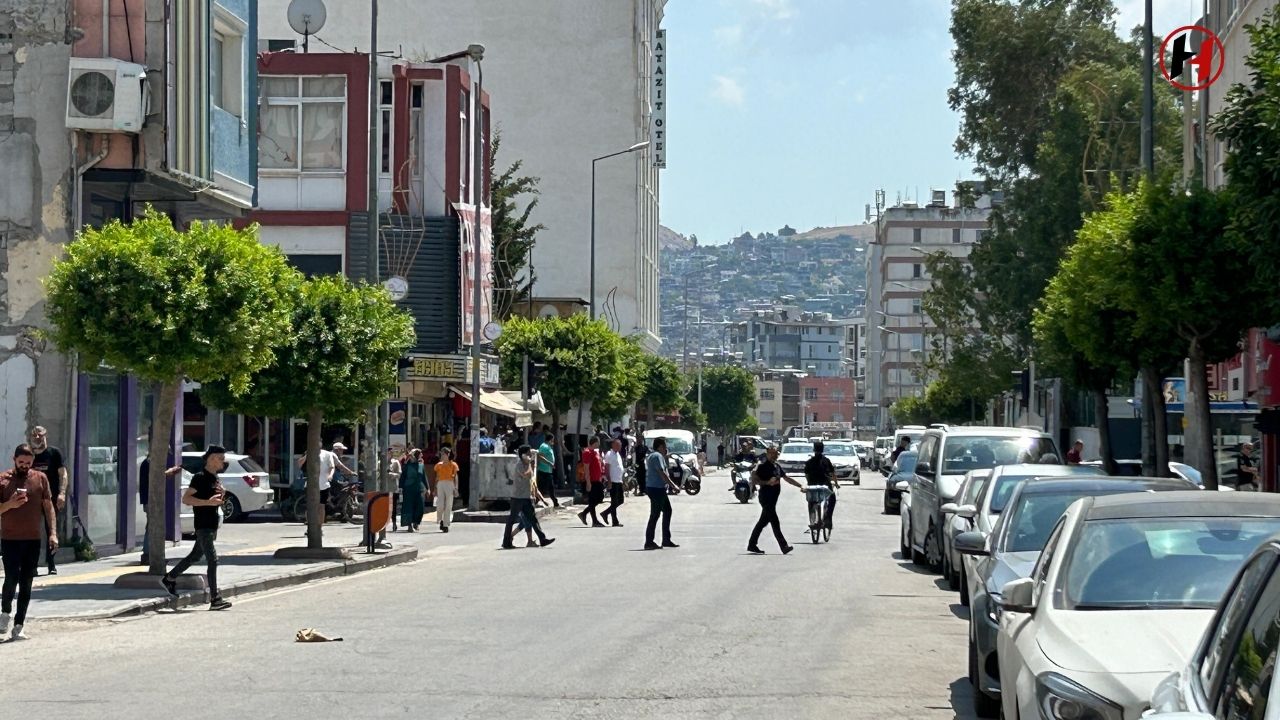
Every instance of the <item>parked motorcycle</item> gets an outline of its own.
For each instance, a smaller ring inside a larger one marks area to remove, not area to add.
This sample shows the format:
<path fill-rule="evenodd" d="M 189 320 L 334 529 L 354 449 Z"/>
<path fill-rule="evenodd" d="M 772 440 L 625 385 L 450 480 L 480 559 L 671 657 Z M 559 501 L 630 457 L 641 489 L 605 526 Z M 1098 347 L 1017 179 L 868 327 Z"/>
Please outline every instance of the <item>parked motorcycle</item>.
<path fill-rule="evenodd" d="M 739 502 L 744 504 L 749 502 L 755 496 L 755 489 L 750 480 L 750 475 L 753 469 L 753 465 L 746 463 L 737 463 L 733 465 L 732 473 L 734 486 L 734 493 Z"/>
<path fill-rule="evenodd" d="M 350 523 L 362 522 L 364 500 L 363 483 L 358 479 L 346 479 L 336 472 L 329 488 L 327 501 L 325 507 L 326 520 L 337 519 Z M 305 522 L 307 514 L 307 505 L 305 489 L 305 477 L 301 477 L 291 489 L 291 497 L 287 502 L 292 506 L 290 512 L 282 511 L 282 515 L 287 518 L 291 516 L 297 521 Z"/>
<path fill-rule="evenodd" d="M 677 494 L 682 490 L 690 495 L 697 495 L 701 489 L 701 480 L 695 467 L 683 461 L 679 456 L 673 454 L 668 457 L 668 474 L 675 488 L 668 487 L 668 494 Z"/>

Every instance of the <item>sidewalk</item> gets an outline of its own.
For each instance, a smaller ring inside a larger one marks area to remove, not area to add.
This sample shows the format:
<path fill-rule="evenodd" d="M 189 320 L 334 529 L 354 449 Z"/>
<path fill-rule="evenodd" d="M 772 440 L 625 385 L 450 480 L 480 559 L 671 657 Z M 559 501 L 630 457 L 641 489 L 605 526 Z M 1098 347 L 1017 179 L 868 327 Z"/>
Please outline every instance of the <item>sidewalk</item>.
<path fill-rule="evenodd" d="M 278 548 L 306 545 L 304 524 L 283 522 L 277 517 L 251 517 L 248 522 L 225 524 L 219 532 L 219 582 L 222 595 L 228 598 L 362 572 L 416 560 L 420 552 L 441 545 L 473 541 L 483 535 L 497 544 L 501 539 L 488 526 L 466 527 L 460 510 L 455 516 L 454 533 L 446 535 L 435 530 L 436 518 L 434 511 L 424 516 L 422 533 L 387 533 L 392 550 L 379 549 L 375 555 L 366 555 L 362 540 L 363 531 L 360 525 L 331 522 L 324 525 L 324 545 L 349 548 L 352 560 L 278 560 L 273 555 Z M 97 620 L 145 613 L 166 607 L 197 606 L 207 602 L 205 590 L 180 590 L 177 602 L 161 590 L 117 588 L 113 583 L 121 576 L 146 570 L 140 563 L 139 551 L 88 562 L 65 562 L 58 565 L 59 575 L 40 575 L 35 580 L 29 614 L 32 620 Z M 166 556 L 170 568 L 188 553 L 193 543 L 186 540 L 167 547 Z M 191 568 L 190 574 L 203 574 L 205 565 L 198 563 Z M 539 508 L 539 518 L 547 515 L 552 508 Z"/>

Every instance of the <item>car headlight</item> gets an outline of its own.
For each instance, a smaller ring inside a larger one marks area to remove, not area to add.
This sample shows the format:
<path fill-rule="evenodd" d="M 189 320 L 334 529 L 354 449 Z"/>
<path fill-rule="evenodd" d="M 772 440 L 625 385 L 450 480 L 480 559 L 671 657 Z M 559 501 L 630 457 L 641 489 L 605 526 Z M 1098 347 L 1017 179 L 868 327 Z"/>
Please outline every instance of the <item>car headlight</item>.
<path fill-rule="evenodd" d="M 1042 717 L 1052 720 L 1123 720 L 1123 709 L 1119 706 L 1061 675 L 1054 673 L 1045 673 L 1036 678 L 1037 703 L 1041 711 Z"/>

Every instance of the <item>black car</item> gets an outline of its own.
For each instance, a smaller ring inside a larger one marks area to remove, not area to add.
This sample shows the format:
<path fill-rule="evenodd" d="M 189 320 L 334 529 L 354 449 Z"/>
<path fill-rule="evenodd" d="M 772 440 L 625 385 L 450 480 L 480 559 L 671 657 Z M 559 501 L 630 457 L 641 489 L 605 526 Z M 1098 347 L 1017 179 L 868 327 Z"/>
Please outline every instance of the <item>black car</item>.
<path fill-rule="evenodd" d="M 896 489 L 897 483 L 901 481 L 909 481 L 914 474 L 918 453 L 911 451 L 901 452 L 885 483 L 884 494 L 884 514 L 899 514 L 901 502 L 901 492 Z"/>

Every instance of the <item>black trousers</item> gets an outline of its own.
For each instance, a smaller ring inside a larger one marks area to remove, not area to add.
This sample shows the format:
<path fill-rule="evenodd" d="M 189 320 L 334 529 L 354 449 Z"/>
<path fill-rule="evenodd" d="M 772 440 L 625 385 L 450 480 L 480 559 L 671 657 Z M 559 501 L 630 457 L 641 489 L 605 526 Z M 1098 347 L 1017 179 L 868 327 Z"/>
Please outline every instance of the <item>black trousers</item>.
<path fill-rule="evenodd" d="M 611 514 L 613 524 L 618 524 L 617 508 L 624 504 L 625 491 L 623 483 L 618 483 L 610 482 L 610 505 L 601 515 L 601 519 L 608 519 Z"/>
<path fill-rule="evenodd" d="M 166 575 L 172 579 L 183 573 L 193 564 L 204 558 L 207 564 L 207 575 L 210 597 L 211 601 L 220 598 L 217 582 L 217 573 L 218 557 L 215 545 L 217 534 L 217 529 L 195 529 L 195 542 L 189 554 L 184 558 Z"/>
<path fill-rule="evenodd" d="M 664 543 L 671 540 L 670 526 L 672 513 L 672 508 L 666 487 L 656 488 L 646 487 L 645 492 L 649 499 L 650 505 L 650 514 L 646 531 L 646 545 L 654 542 L 656 526 L 660 515 L 662 519 L 662 535 Z"/>
<path fill-rule="evenodd" d="M 56 560 L 55 555 L 56 551 L 46 542 L 46 566 L 51 571 L 56 569 Z M 46 532 L 46 539 L 50 533 L 56 531 L 58 528 L 49 526 L 47 517 L 42 513 L 42 519 Z M 56 503 L 57 490 L 53 488 L 52 494 Z M 55 504 L 55 518 L 59 517 Z M 60 540 L 63 534 L 58 532 Z M 55 519 L 56 524 L 58 519 Z"/>
<path fill-rule="evenodd" d="M 759 492 L 758 497 L 761 510 L 761 515 L 751 534 L 748 547 L 756 548 L 763 530 L 767 526 L 771 526 L 774 535 L 780 548 L 786 548 L 788 544 L 781 530 L 779 517 L 777 513 L 777 505 L 781 490 L 780 486 L 761 486 Z"/>
<path fill-rule="evenodd" d="M 3 554 L 3 566 L 5 573 L 0 611 L 6 614 L 13 613 L 13 602 L 16 594 L 17 600 L 17 611 L 13 621 L 15 625 L 23 625 L 30 600 L 32 585 L 38 569 L 41 546 L 41 540 L 16 540 L 6 539 L 0 541 L 0 550 Z"/>
<path fill-rule="evenodd" d="M 598 524 L 597 507 L 604 502 L 604 493 L 603 484 L 599 481 L 591 483 L 591 489 L 586 493 L 587 497 L 587 505 L 586 509 L 579 513 L 580 518 L 590 514 L 593 524 Z"/>
<path fill-rule="evenodd" d="M 510 503 L 510 512 L 505 525 L 502 546 L 507 547 L 512 546 L 512 528 L 523 514 L 527 522 L 541 543 L 545 543 L 547 539 L 537 518 L 532 499 L 526 498 L 511 498 Z"/>
<path fill-rule="evenodd" d="M 554 482 L 554 476 L 552 472 L 537 471 L 537 481 L 539 489 L 544 498 L 550 499 L 555 507 L 559 507 L 558 499 L 555 495 Z"/>

